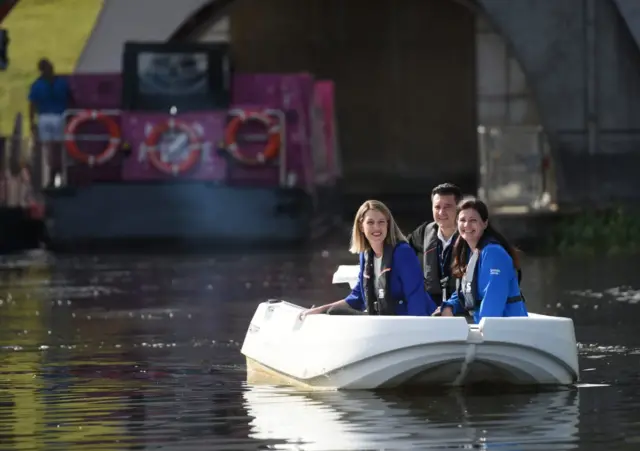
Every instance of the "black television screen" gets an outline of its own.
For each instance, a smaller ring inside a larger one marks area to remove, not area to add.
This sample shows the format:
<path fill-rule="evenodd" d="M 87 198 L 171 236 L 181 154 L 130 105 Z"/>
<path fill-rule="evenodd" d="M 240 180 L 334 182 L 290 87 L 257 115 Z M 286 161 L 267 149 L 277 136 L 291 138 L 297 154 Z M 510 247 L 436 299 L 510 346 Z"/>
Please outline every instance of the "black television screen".
<path fill-rule="evenodd" d="M 231 66 L 227 44 L 164 44 L 126 43 L 123 61 L 123 107 L 128 110 L 147 111 L 167 111 L 174 106 L 181 112 L 224 109 L 228 108 L 230 99 Z"/>

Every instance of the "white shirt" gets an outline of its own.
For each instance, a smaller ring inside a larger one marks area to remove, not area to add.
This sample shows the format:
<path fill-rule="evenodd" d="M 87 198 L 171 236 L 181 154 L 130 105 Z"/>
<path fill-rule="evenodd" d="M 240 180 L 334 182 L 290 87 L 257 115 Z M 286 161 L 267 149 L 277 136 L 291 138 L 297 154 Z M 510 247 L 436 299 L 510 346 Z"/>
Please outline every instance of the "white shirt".
<path fill-rule="evenodd" d="M 450 236 L 448 240 L 444 238 L 444 237 L 440 228 L 438 228 L 437 238 L 439 239 L 442 244 L 443 248 L 443 250 L 447 248 L 448 246 L 452 244 L 452 240 L 455 233 L 454 233 Z"/>
<path fill-rule="evenodd" d="M 374 270 L 374 275 L 375 279 L 374 280 L 378 278 L 380 275 L 382 267 L 382 256 L 378 257 L 374 255 L 374 266 L 373 264 Z"/>

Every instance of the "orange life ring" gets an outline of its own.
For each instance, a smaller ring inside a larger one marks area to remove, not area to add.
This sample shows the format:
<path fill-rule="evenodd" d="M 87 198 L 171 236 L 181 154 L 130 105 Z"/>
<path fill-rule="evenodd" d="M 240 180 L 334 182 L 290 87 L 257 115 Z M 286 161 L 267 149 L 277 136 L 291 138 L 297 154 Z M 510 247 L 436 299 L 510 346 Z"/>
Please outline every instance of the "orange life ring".
<path fill-rule="evenodd" d="M 264 113 L 240 111 L 229 123 L 225 132 L 225 147 L 230 154 L 237 160 L 248 165 L 256 165 L 263 164 L 277 156 L 280 150 L 281 144 L 281 140 L 280 127 L 272 117 Z M 252 158 L 246 156 L 241 152 L 237 142 L 237 134 L 241 126 L 245 123 L 252 120 L 258 121 L 264 124 L 268 131 L 268 139 L 265 149 Z"/>
<path fill-rule="evenodd" d="M 107 162 L 113 158 L 117 152 L 121 142 L 121 135 L 119 126 L 112 117 L 101 113 L 97 110 L 84 110 L 73 117 L 65 127 L 65 146 L 69 155 L 76 160 L 86 164 L 91 167 L 95 165 L 101 165 Z M 84 123 L 91 120 L 95 120 L 104 124 L 107 128 L 109 136 L 109 143 L 103 151 L 96 155 L 88 154 L 80 150 L 77 145 L 75 133 L 80 124 Z"/>
<path fill-rule="evenodd" d="M 153 166 L 162 172 L 176 176 L 192 168 L 199 160 L 202 147 L 200 140 L 196 131 L 185 122 L 171 118 L 164 122 L 155 125 L 145 140 L 145 145 L 147 149 L 149 160 Z M 166 162 L 162 160 L 158 144 L 163 134 L 167 131 L 177 129 L 182 131 L 188 135 L 189 139 L 189 151 L 187 157 L 180 164 Z"/>

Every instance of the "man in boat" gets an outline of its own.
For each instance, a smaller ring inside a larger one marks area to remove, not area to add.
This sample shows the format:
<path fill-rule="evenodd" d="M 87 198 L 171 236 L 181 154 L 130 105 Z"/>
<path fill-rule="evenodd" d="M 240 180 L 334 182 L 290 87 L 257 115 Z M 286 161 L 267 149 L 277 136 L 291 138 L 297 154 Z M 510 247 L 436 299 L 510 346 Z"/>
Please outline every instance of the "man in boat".
<path fill-rule="evenodd" d="M 72 102 L 72 93 L 67 80 L 56 75 L 53 64 L 47 59 L 43 58 L 37 64 L 41 76 L 32 83 L 28 97 L 29 103 L 29 118 L 32 135 L 41 143 L 44 166 L 43 179 L 39 183 L 47 184 L 51 180 L 49 172 L 51 166 L 61 154 L 65 123 L 64 118 L 64 113 Z"/>
<path fill-rule="evenodd" d="M 433 188 L 431 194 L 433 221 L 427 221 L 414 230 L 406 239 L 420 258 L 424 276 L 425 289 L 432 299 L 439 306 L 452 295 L 456 287 L 455 278 L 451 276 L 451 252 L 458 234 L 456 224 L 456 207 L 462 198 L 462 193 L 459 187 L 451 183 L 444 183 Z"/>

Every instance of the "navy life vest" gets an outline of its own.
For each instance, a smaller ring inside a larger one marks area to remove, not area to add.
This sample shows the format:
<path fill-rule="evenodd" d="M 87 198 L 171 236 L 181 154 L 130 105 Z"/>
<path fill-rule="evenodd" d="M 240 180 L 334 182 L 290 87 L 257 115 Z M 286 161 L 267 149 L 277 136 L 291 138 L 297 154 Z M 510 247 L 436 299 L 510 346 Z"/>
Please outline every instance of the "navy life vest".
<path fill-rule="evenodd" d="M 456 278 L 450 275 L 451 258 L 454 240 L 457 236 L 457 231 L 452 238 L 452 244 L 443 250 L 443 245 L 438 236 L 438 227 L 436 223 L 432 222 L 426 226 L 424 232 L 423 255 L 423 268 L 425 285 L 425 289 L 431 296 L 438 305 L 445 300 L 449 299 L 456 289 Z"/>
<path fill-rule="evenodd" d="M 363 293 L 368 315 L 395 315 L 397 302 L 391 298 L 390 289 L 390 281 L 392 261 L 394 249 L 391 245 L 385 245 L 383 252 L 381 269 L 378 278 L 375 277 L 374 266 L 374 252 L 370 249 L 364 253 Z"/>

